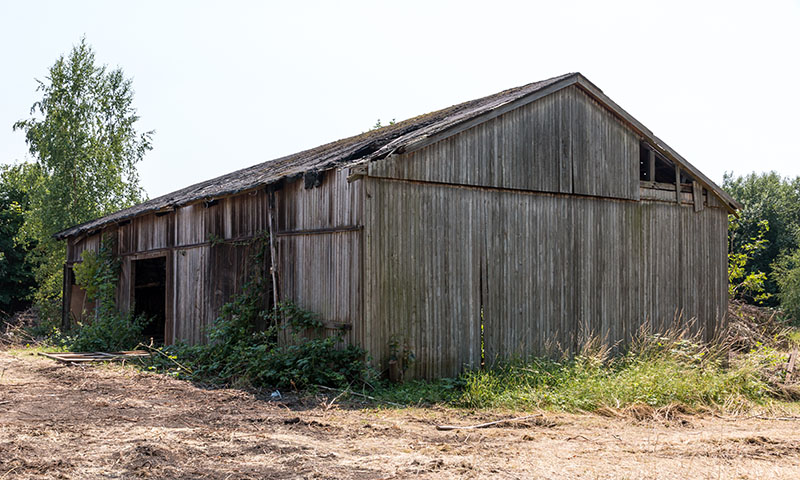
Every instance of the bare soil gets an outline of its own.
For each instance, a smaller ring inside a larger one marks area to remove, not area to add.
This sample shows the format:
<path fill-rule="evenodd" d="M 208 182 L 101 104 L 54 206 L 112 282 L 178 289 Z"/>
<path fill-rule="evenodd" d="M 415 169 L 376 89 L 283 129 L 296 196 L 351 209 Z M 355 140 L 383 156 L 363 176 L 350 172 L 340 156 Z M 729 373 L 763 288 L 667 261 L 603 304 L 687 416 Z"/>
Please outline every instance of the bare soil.
<path fill-rule="evenodd" d="M 280 401 L 269 401 L 253 393 L 232 389 L 208 390 L 184 381 L 117 366 L 68 366 L 41 357 L 0 351 L 0 479 L 112 478 L 239 479 L 284 478 L 593 478 L 734 478 L 739 479 L 800 478 L 800 422 L 676 414 L 671 420 L 637 419 L 633 416 L 574 415 L 546 412 L 527 421 L 478 430 L 438 431 L 437 424 L 469 425 L 516 415 L 512 412 L 475 412 L 443 408 L 389 409 L 346 403 L 329 396 L 286 396 Z"/>

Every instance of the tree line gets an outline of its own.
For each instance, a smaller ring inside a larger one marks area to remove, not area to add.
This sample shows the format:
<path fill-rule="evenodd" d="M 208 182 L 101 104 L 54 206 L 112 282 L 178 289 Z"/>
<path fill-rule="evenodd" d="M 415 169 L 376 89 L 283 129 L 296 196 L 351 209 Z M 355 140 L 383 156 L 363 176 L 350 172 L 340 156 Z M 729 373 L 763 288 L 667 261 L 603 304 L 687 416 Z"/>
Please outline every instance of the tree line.
<path fill-rule="evenodd" d="M 730 217 L 729 228 L 729 258 L 733 259 L 737 256 L 747 261 L 743 266 L 743 274 L 736 278 L 731 278 L 731 285 L 744 282 L 746 287 L 734 292 L 734 296 L 746 302 L 781 308 L 792 318 L 800 320 L 800 177 L 788 178 L 774 171 L 766 173 L 752 173 L 744 176 L 724 175 L 723 188 L 744 206 L 740 211 Z M 735 259 L 729 265 L 735 267 Z M 748 285 L 748 280 L 757 279 Z"/>

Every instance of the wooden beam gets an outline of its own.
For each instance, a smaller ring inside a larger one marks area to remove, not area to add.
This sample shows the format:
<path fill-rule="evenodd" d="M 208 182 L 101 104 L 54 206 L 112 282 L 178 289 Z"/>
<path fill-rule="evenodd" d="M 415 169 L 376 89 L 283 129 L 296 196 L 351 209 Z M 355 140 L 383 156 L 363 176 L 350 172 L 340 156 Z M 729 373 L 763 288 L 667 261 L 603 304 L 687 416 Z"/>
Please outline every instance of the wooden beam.
<path fill-rule="evenodd" d="M 692 184 L 693 189 L 694 211 L 699 212 L 703 210 L 704 206 L 703 189 L 701 185 L 697 181 L 693 181 Z"/>
<path fill-rule="evenodd" d="M 62 290 L 62 330 L 65 331 L 69 330 L 71 326 L 70 317 L 71 285 L 71 281 L 72 269 L 71 264 L 65 263 L 63 267 Z M 67 258 L 69 258 L 70 247 L 68 242 L 67 251 Z"/>
<path fill-rule="evenodd" d="M 269 187 L 267 192 L 268 196 L 268 225 L 269 235 L 270 257 L 270 273 L 272 282 L 273 300 L 273 309 L 277 311 L 279 300 L 278 288 L 277 259 L 277 253 L 275 245 L 275 222 L 274 218 L 275 200 L 275 195 L 274 188 Z"/>
<path fill-rule="evenodd" d="M 679 205 L 681 202 L 681 191 L 680 172 L 680 168 L 676 164 L 675 169 L 675 180 L 676 200 Z"/>
<path fill-rule="evenodd" d="M 352 183 L 354 181 L 359 180 L 368 174 L 368 165 L 359 165 L 349 169 L 348 172 L 349 173 L 346 179 L 348 183 Z"/>
<path fill-rule="evenodd" d="M 358 225 L 356 226 L 350 226 L 327 228 L 312 229 L 277 232 L 274 234 L 278 237 L 285 236 L 314 235 L 323 234 L 340 233 L 358 231 L 362 230 L 363 226 Z"/>

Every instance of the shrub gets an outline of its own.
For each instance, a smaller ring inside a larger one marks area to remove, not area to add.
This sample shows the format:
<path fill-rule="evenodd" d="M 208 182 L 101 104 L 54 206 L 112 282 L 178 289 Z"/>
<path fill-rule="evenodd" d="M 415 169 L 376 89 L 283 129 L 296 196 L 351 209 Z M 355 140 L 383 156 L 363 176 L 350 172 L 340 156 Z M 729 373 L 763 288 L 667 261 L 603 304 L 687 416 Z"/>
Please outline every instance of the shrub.
<path fill-rule="evenodd" d="M 85 250 L 82 255 L 82 262 L 74 266 L 76 281 L 86 292 L 87 300 L 96 304 L 93 314 L 87 315 L 73 327 L 71 331 L 66 333 L 64 341 L 66 347 L 74 351 L 112 351 L 129 350 L 135 348 L 142 340 L 144 326 L 148 323 L 144 317 L 136 317 L 129 313 L 120 312 L 116 307 L 115 295 L 120 266 L 119 258 L 114 255 L 113 237 L 104 237 L 97 252 Z"/>
<path fill-rule="evenodd" d="M 322 333 L 322 325 L 315 314 L 303 310 L 291 303 L 281 303 L 274 313 L 252 308 L 255 302 L 252 296 L 256 290 L 247 286 L 242 293 L 222 309 L 223 313 L 208 330 L 209 343 L 203 345 L 171 347 L 170 352 L 191 370 L 193 379 L 217 383 L 300 388 L 317 384 L 327 386 L 345 386 L 368 378 L 370 374 L 365 362 L 365 351 L 355 346 L 341 347 L 342 337 L 340 333 L 327 337 L 319 337 Z M 256 320 L 266 318 L 271 326 L 264 330 L 256 330 Z"/>
<path fill-rule="evenodd" d="M 780 301 L 781 307 L 786 313 L 790 317 L 794 320 L 795 324 L 800 324 L 800 248 L 791 254 L 781 256 L 773 265 L 773 277 L 777 284 L 779 289 L 778 297 Z"/>
<path fill-rule="evenodd" d="M 264 257 L 267 253 L 268 237 L 263 237 L 255 241 L 260 242 L 260 248 L 256 248 L 250 262 L 251 270 L 250 277 L 239 293 L 221 308 L 219 317 L 206 331 L 208 343 L 194 346 L 177 345 L 166 348 L 165 355 L 155 359 L 159 364 L 153 368 L 168 369 L 178 375 L 187 374 L 195 380 L 213 383 L 301 388 L 309 385 L 344 386 L 371 378 L 372 374 L 365 364 L 365 350 L 354 346 L 344 346 L 341 331 L 326 337 L 322 323 L 316 314 L 302 309 L 290 302 L 282 303 L 271 310 L 264 296 L 271 290 L 270 278 L 265 269 Z M 183 368 L 175 369 L 174 362 L 180 362 Z"/>
<path fill-rule="evenodd" d="M 67 334 L 65 338 L 67 348 L 73 351 L 88 352 L 95 352 L 99 351 L 110 352 L 134 349 L 141 341 L 143 336 L 143 329 L 147 321 L 141 317 L 136 317 L 131 314 L 116 312 L 108 312 L 88 322 L 80 322 L 73 331 Z"/>

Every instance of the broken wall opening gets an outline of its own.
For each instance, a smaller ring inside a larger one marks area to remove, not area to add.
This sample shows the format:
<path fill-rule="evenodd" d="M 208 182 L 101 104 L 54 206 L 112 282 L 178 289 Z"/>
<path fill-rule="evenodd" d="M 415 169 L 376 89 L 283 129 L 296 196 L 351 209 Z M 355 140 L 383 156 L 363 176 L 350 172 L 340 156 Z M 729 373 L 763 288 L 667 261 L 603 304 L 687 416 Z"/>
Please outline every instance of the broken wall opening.
<path fill-rule="evenodd" d="M 69 328 L 73 324 L 80 321 L 85 317 L 93 315 L 95 308 L 95 302 L 88 302 L 86 292 L 81 286 L 77 285 L 72 265 L 65 268 L 65 281 L 67 286 L 65 291 L 68 291 L 69 298 L 65 308 L 68 308 L 67 324 L 65 324 L 65 328 Z"/>
<path fill-rule="evenodd" d="M 165 339 L 167 308 L 166 310 L 167 290 L 167 264 L 165 256 L 131 261 L 132 273 L 134 279 L 132 297 L 134 315 L 143 317 L 147 319 L 143 332 L 147 338 L 152 338 L 155 344 L 164 344 Z"/>

